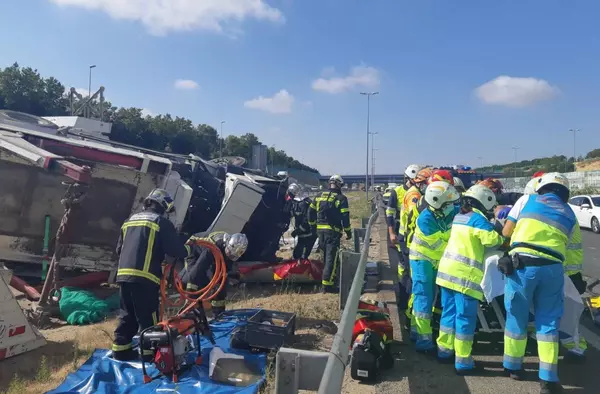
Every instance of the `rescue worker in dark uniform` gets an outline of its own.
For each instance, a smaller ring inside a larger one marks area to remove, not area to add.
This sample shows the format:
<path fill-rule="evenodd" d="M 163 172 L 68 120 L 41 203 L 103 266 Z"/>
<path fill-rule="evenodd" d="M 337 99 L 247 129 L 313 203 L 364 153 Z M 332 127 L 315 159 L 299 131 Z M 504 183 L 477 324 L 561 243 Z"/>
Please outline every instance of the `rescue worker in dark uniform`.
<path fill-rule="evenodd" d="M 322 281 L 322 292 L 336 292 L 337 273 L 339 269 L 338 262 L 339 258 L 338 253 L 340 245 L 341 235 L 345 232 L 347 239 L 351 239 L 351 229 L 349 215 L 349 209 L 347 197 L 343 195 L 341 189 L 344 184 L 342 177 L 338 175 L 333 175 L 329 180 L 329 191 L 323 193 L 311 204 L 309 213 L 310 223 L 316 225 L 317 233 L 319 241 L 319 246 L 323 253 L 324 267 Z"/>
<path fill-rule="evenodd" d="M 233 271 L 234 262 L 238 260 L 245 252 L 248 246 L 248 240 L 246 235 L 239 233 L 231 235 L 224 232 L 215 231 L 211 233 L 205 232 L 192 235 L 185 244 L 189 256 L 185 260 L 185 266 L 181 273 L 181 279 L 187 291 L 196 291 L 207 286 L 214 274 L 216 268 L 214 256 L 211 251 L 207 248 L 197 244 L 196 241 L 201 240 L 207 241 L 217 246 L 223 255 L 227 269 L 228 279 L 233 279 L 237 276 Z M 225 311 L 227 291 L 227 285 L 226 283 L 219 293 L 211 302 L 213 316 L 216 317 L 220 314 Z"/>
<path fill-rule="evenodd" d="M 487 178 L 477 183 L 492 189 L 496 197 L 499 207 L 506 206 L 510 205 L 510 206 L 514 205 L 519 198 L 523 196 L 523 193 L 509 192 L 504 192 L 502 183 L 497 179 L 491 178 Z"/>
<path fill-rule="evenodd" d="M 144 210 L 131 216 L 123 225 L 116 249 L 119 260 L 116 281 L 120 286 L 120 319 L 114 333 L 114 341 L 112 346 L 113 358 L 120 360 L 132 360 L 138 358 L 138 353 L 132 349 L 132 339 L 138 331 L 156 324 L 159 305 L 159 288 L 162 275 L 162 263 L 166 255 L 172 258 L 185 258 L 187 251 L 183 244 L 179 239 L 175 227 L 165 214 L 173 211 L 173 200 L 165 189 L 154 189 L 144 201 Z"/>
<path fill-rule="evenodd" d="M 291 197 L 293 202 L 291 210 L 291 215 L 294 219 L 294 229 L 291 233 L 291 237 L 297 237 L 297 242 L 293 252 L 293 259 L 308 259 L 311 253 L 317 237 L 315 225 L 309 224 L 309 212 L 310 206 L 313 202 L 302 190 L 298 184 L 293 183 L 289 187 L 287 193 Z"/>

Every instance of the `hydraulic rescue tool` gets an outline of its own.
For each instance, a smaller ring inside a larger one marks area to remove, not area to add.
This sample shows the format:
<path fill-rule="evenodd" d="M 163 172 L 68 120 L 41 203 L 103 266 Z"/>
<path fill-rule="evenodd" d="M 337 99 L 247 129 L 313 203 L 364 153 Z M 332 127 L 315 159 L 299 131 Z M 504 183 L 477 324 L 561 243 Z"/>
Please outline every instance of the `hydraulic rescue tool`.
<path fill-rule="evenodd" d="M 181 279 L 174 268 L 174 264 L 170 264 L 165 267 L 165 273 L 172 273 L 161 280 L 161 306 L 160 317 L 162 321 L 157 324 L 144 330 L 140 333 L 139 342 L 144 382 L 148 383 L 160 376 L 171 376 L 174 383 L 178 381 L 178 374 L 193 365 L 200 365 L 202 361 L 200 342 L 200 334 L 207 337 L 214 346 L 215 342 L 203 306 L 203 301 L 211 301 L 227 283 L 227 270 L 223 256 L 219 248 L 212 243 L 204 240 L 196 240 L 195 245 L 204 247 L 210 250 L 215 260 L 214 274 L 208 285 L 197 291 L 186 291 L 181 283 Z M 188 336 L 195 335 L 197 355 L 194 363 L 186 364 L 186 356 L 191 349 Z M 167 294 L 167 289 L 171 281 L 180 296 L 178 301 L 174 302 L 170 301 Z M 168 319 L 162 320 L 165 308 L 183 306 L 178 314 Z M 153 362 L 160 373 L 154 377 L 150 377 L 147 373 L 145 363 Z"/>

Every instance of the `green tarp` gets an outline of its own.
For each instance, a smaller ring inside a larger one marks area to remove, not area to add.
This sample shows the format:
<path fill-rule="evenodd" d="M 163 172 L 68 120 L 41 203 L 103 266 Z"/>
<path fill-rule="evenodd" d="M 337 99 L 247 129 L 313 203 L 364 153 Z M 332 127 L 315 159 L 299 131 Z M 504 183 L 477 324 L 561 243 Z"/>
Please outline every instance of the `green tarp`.
<path fill-rule="evenodd" d="M 97 298 L 92 292 L 71 287 L 63 287 L 61 290 L 61 295 L 59 303 L 60 313 L 67 323 L 73 325 L 83 325 L 95 323 L 103 321 L 112 310 L 119 308 L 119 293 L 115 294 L 104 300 Z"/>

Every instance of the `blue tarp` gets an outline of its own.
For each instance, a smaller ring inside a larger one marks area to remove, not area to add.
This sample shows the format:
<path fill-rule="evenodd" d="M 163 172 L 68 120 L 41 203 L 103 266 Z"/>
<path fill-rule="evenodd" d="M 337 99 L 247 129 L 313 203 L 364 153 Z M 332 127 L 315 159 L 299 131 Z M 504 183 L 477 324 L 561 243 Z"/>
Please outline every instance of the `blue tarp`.
<path fill-rule="evenodd" d="M 79 370 L 69 375 L 59 387 L 47 394 L 77 393 L 82 394 L 127 394 L 134 393 L 138 394 L 161 393 L 199 394 L 210 393 L 219 394 L 248 393 L 257 393 L 260 386 L 264 380 L 266 365 L 266 356 L 262 354 L 257 354 L 229 349 L 229 342 L 232 331 L 237 327 L 245 324 L 247 318 L 256 312 L 256 310 L 245 310 L 232 313 L 227 318 L 211 322 L 211 327 L 218 346 L 224 351 L 244 356 L 247 363 L 255 365 L 263 373 L 263 381 L 246 387 L 237 387 L 214 382 L 208 377 L 209 365 L 209 354 L 212 349 L 212 344 L 202 336 L 201 343 L 204 363 L 200 366 L 194 366 L 182 373 L 179 377 L 179 383 L 173 383 L 169 377 L 162 377 L 147 384 L 143 384 L 143 377 L 140 362 L 120 362 L 108 357 L 110 350 L 96 350 L 93 354 Z M 152 377 L 159 374 L 152 364 L 146 363 L 148 374 Z M 188 360 L 192 363 L 197 352 L 193 351 L 188 354 Z"/>

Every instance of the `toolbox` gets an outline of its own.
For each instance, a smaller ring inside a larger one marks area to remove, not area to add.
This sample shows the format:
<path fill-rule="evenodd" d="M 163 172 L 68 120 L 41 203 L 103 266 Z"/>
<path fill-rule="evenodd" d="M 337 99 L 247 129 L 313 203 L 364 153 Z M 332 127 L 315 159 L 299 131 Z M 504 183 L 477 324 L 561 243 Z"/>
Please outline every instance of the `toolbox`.
<path fill-rule="evenodd" d="M 295 331 L 296 317 L 295 313 L 289 313 L 262 309 L 248 319 L 245 334 L 245 339 L 249 346 L 262 349 L 278 349 L 289 339 L 293 336 Z"/>

